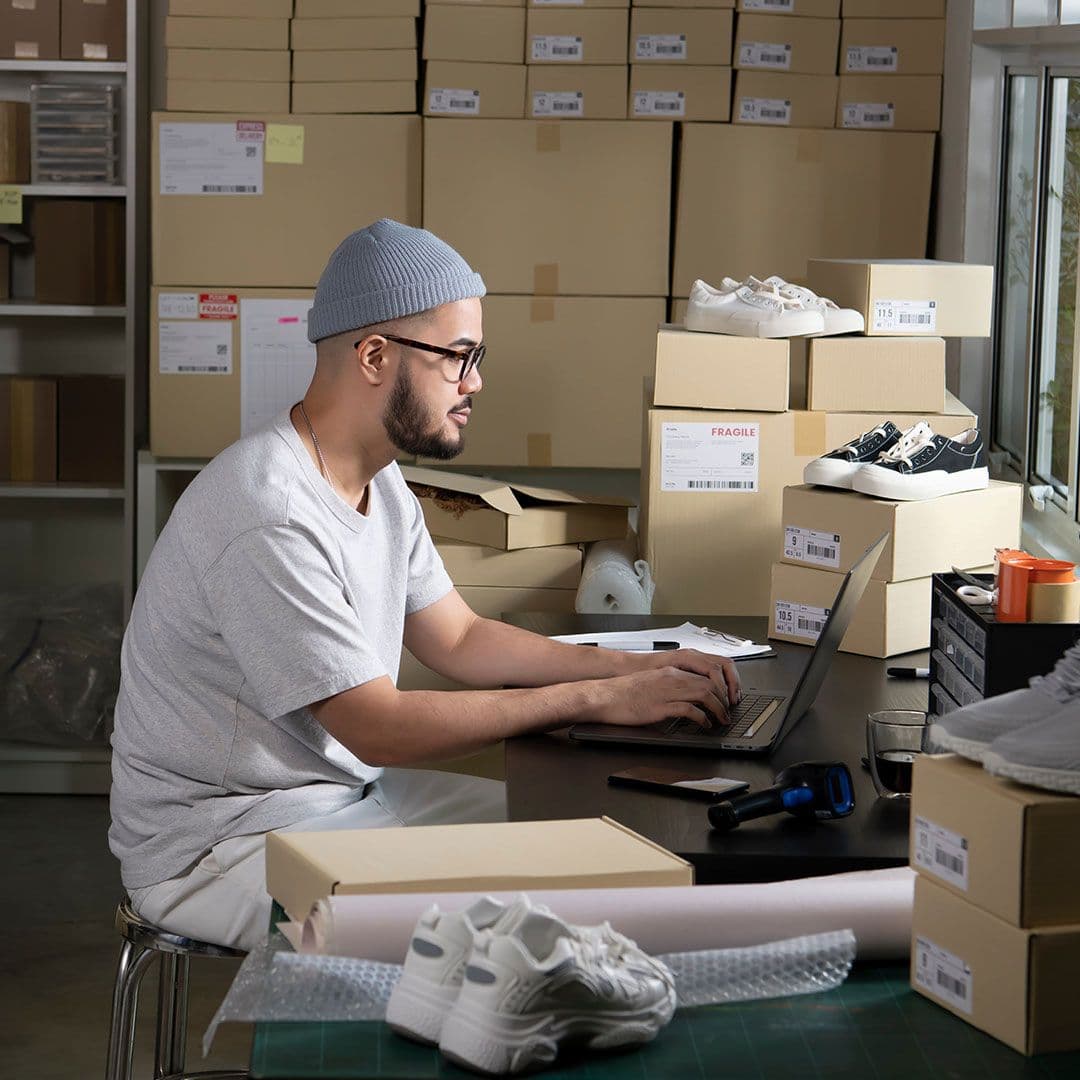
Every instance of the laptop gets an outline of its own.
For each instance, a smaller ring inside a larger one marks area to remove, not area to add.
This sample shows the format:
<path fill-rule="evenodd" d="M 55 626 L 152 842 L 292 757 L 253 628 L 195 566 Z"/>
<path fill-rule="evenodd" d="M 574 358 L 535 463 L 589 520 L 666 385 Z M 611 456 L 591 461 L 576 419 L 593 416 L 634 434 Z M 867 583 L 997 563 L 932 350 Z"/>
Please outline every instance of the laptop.
<path fill-rule="evenodd" d="M 729 712 L 730 724 L 706 729 L 688 719 L 680 718 L 640 727 L 598 724 L 579 724 L 570 728 L 569 737 L 576 740 L 698 749 L 710 753 L 766 753 L 774 749 L 812 706 L 888 538 L 887 532 L 868 548 L 845 575 L 818 639 L 793 690 L 789 692 L 744 688 L 742 700 Z"/>

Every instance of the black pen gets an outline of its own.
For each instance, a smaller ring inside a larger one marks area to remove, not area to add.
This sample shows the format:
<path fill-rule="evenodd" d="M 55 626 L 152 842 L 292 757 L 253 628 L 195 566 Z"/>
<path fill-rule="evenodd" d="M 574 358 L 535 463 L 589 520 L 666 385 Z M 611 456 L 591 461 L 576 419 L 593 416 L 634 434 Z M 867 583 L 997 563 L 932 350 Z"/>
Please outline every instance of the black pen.
<path fill-rule="evenodd" d="M 620 641 L 612 639 L 603 641 L 579 642 L 580 645 L 626 651 L 654 651 L 677 650 L 681 647 L 678 642 L 670 641 L 638 641 L 634 640 Z"/>
<path fill-rule="evenodd" d="M 909 667 L 890 667 L 886 669 L 886 675 L 898 678 L 919 679 L 928 679 L 930 673 L 929 668 Z"/>

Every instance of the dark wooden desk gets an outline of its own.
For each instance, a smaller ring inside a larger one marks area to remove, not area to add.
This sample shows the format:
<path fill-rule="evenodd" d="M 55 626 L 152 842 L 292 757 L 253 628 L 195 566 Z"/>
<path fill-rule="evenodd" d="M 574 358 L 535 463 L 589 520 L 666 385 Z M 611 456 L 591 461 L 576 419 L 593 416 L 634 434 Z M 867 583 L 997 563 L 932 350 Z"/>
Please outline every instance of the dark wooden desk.
<path fill-rule="evenodd" d="M 869 773 L 859 765 L 865 750 L 866 713 L 883 708 L 927 709 L 927 682 L 891 679 L 885 673 L 886 662 L 843 653 L 837 655 L 813 709 L 798 723 L 771 757 L 690 753 L 651 748 L 572 742 L 562 733 L 513 739 L 505 747 L 509 817 L 514 820 L 590 817 L 606 814 L 693 863 L 698 884 L 773 880 L 907 864 L 909 801 L 877 799 Z M 783 814 L 746 823 L 723 835 L 708 828 L 705 802 L 607 785 L 607 776 L 618 770 L 649 763 L 748 780 L 754 790 L 771 785 L 774 774 L 786 765 L 805 760 L 842 760 L 852 769 L 857 807 L 850 817 L 833 822 L 807 823 Z M 544 614 L 506 615 L 506 621 L 546 635 L 672 626 L 687 621 L 685 616 L 595 616 Z M 791 687 L 809 652 L 808 647 L 772 641 L 778 657 L 743 661 L 738 666 L 743 686 L 766 689 Z M 765 618 L 693 616 L 692 621 L 765 643 L 767 630 Z M 927 666 L 927 653 L 914 653 L 888 664 Z"/>

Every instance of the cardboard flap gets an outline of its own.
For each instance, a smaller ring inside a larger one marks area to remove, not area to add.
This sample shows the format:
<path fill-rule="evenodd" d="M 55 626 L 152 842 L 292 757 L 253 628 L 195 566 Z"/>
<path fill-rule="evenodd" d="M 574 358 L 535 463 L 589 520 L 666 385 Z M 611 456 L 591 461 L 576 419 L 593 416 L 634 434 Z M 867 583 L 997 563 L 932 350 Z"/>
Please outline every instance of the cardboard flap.
<path fill-rule="evenodd" d="M 448 491 L 476 495 L 494 509 L 508 515 L 515 516 L 522 514 L 523 509 L 508 485 L 488 478 L 411 466 L 401 466 L 401 472 L 407 482 L 424 485 Z"/>
<path fill-rule="evenodd" d="M 569 492 L 564 490 L 516 484 L 507 485 L 516 492 L 529 498 L 544 502 L 621 507 L 628 507 L 634 505 L 634 500 L 612 495 L 597 495 Z"/>

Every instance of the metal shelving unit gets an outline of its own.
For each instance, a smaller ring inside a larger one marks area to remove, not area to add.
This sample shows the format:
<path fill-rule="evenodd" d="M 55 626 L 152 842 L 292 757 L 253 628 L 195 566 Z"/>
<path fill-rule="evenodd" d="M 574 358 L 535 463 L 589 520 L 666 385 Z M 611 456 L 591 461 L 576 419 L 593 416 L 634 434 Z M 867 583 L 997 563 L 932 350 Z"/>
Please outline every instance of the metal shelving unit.
<path fill-rule="evenodd" d="M 46 304 L 27 300 L 0 301 L 0 318 L 9 317 L 62 317 L 123 318 L 127 313 L 127 308 L 123 306 L 104 306 Z"/>

